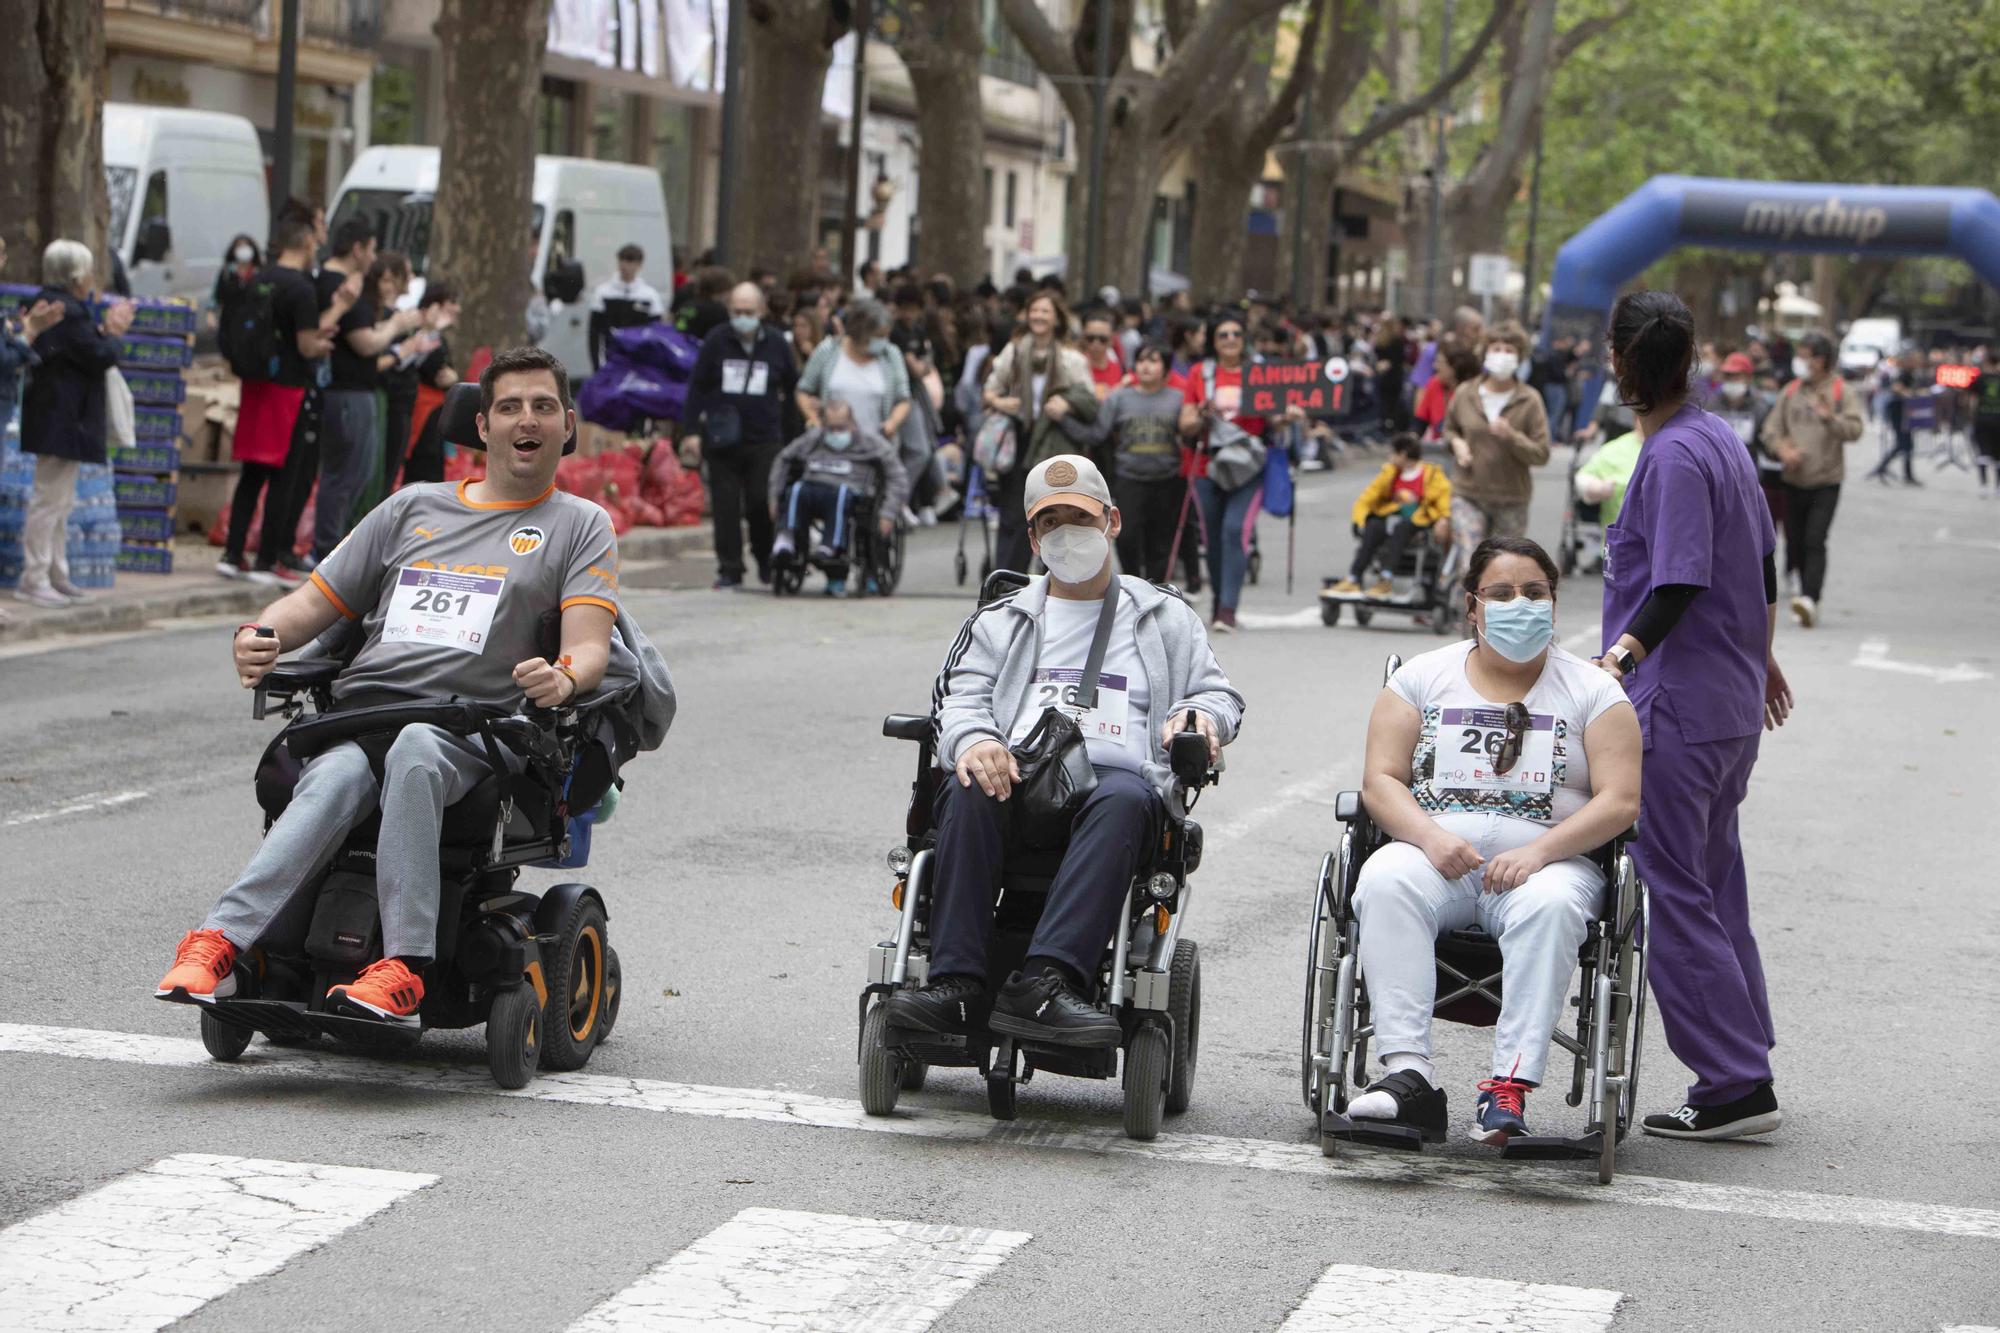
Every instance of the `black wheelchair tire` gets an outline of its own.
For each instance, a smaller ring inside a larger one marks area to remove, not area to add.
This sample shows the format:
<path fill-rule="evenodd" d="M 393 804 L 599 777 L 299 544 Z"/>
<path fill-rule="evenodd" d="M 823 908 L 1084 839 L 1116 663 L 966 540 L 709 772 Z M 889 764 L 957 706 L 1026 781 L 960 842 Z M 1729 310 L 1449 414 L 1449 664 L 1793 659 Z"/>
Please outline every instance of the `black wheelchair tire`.
<path fill-rule="evenodd" d="M 605 909 L 594 895 L 579 896 L 554 933 L 556 942 L 543 958 L 548 996 L 541 1036 L 540 1066 L 553 1071 L 572 1071 L 584 1067 L 602 1036 L 601 1028 L 607 967 L 608 931 Z"/>
<path fill-rule="evenodd" d="M 212 1058 L 220 1062 L 235 1062 L 247 1048 L 255 1034 L 253 1029 L 223 1022 L 205 1006 L 200 1014 L 199 1026 L 202 1044 Z"/>
<path fill-rule="evenodd" d="M 1251 586 L 1259 585 L 1261 577 L 1262 559 L 1260 550 L 1253 549 L 1248 556 L 1246 572 L 1246 579 Z"/>
<path fill-rule="evenodd" d="M 879 1001 L 871 1006 L 863 1020 L 859 1060 L 860 1097 L 865 1114 L 885 1117 L 895 1111 L 905 1072 L 902 1059 L 887 1045 L 888 1022 L 884 1005 Z"/>
<path fill-rule="evenodd" d="M 1575 532 L 1566 525 L 1560 544 L 1558 559 L 1559 570 L 1562 577 L 1569 577 L 1575 575 L 1578 565 Z"/>
<path fill-rule="evenodd" d="M 1126 1137 L 1148 1142 L 1158 1136 L 1168 1094 L 1167 1085 L 1170 1078 L 1171 1050 L 1166 1033 L 1157 1025 L 1149 1022 L 1142 1025 L 1134 1032 L 1125 1052 L 1123 1074 L 1123 1123 Z"/>
<path fill-rule="evenodd" d="M 607 945 L 606 954 L 604 996 L 598 1038 L 599 1046 L 609 1039 L 616 1024 L 622 992 L 622 968 L 616 948 Z"/>
<path fill-rule="evenodd" d="M 1455 631 L 1459 616 L 1448 599 L 1433 607 L 1429 614 L 1431 627 L 1434 633 L 1440 637 L 1447 637 Z"/>
<path fill-rule="evenodd" d="M 1177 943 L 1170 967 L 1169 1014 L 1173 1021 L 1172 1060 L 1165 1105 L 1166 1114 L 1178 1115 L 1189 1109 L 1198 1060 L 1201 1012 L 1201 989 L 1198 947 L 1193 941 L 1183 940 Z"/>
<path fill-rule="evenodd" d="M 1335 627 L 1340 623 L 1342 607 L 1340 601 L 1323 598 L 1320 603 L 1320 617 L 1322 625 L 1328 627 Z"/>
<path fill-rule="evenodd" d="M 1353 611 L 1355 622 L 1360 627 L 1366 628 L 1371 624 L 1374 614 L 1372 609 L 1364 606 L 1356 606 Z"/>
<path fill-rule="evenodd" d="M 486 1038 L 489 1069 L 496 1083 L 504 1089 L 515 1090 L 525 1087 L 534 1075 L 539 1060 L 542 1008 L 532 987 L 524 982 L 498 992 L 491 1003 L 486 1024 Z"/>
<path fill-rule="evenodd" d="M 965 585 L 968 575 L 969 563 L 964 552 L 960 550 L 954 555 L 954 571 L 956 584 L 961 587 Z"/>
<path fill-rule="evenodd" d="M 892 595 L 899 585 L 905 563 L 906 533 L 898 525 L 888 538 L 876 541 L 874 548 L 874 558 L 876 589 L 878 595 L 885 597 Z"/>
<path fill-rule="evenodd" d="M 900 1081 L 900 1088 L 905 1091 L 920 1091 L 925 1085 L 930 1068 L 929 1063 L 919 1060 L 905 1060 Z"/>

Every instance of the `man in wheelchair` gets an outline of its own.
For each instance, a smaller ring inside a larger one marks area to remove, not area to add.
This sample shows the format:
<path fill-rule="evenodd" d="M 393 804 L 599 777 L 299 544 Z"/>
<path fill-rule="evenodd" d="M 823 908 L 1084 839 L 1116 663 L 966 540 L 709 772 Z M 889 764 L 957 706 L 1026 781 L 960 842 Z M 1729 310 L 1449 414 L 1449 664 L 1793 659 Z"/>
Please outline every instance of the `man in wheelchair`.
<path fill-rule="evenodd" d="M 796 562 L 800 543 L 809 541 L 813 522 L 820 524 L 820 542 L 811 548 L 813 561 L 827 571 L 827 596 L 840 596 L 845 592 L 851 527 L 858 507 L 873 506 L 880 537 L 889 538 L 909 495 L 909 479 L 894 445 L 879 435 L 857 429 L 849 403 L 831 396 L 823 403 L 821 422 L 785 447 L 770 470 L 769 506 L 778 531 L 772 546 L 773 562 Z"/>
<path fill-rule="evenodd" d="M 1628 829 L 1640 808 L 1641 737 L 1633 706 L 1601 670 L 1553 644 L 1557 566 L 1538 545 L 1522 538 L 1493 538 L 1474 550 L 1464 582 L 1475 638 L 1417 656 L 1394 673 L 1374 706 L 1367 737 L 1363 799 L 1371 819 L 1391 839 L 1362 864 L 1356 889 L 1359 963 L 1374 1021 L 1374 1041 L 1387 1073 L 1348 1104 L 1355 1126 L 1377 1120 L 1437 1141 L 1446 1135 L 1446 1094 L 1435 1085 L 1430 1036 L 1437 981 L 1435 956 L 1440 935 L 1477 926 L 1498 942 L 1504 963 L 1490 1079 L 1480 1082 L 1471 1137 L 1494 1146 L 1527 1132 L 1525 1098 L 1540 1083 L 1571 973 L 1605 887 L 1604 873 L 1588 854 Z"/>
<path fill-rule="evenodd" d="M 928 985 L 897 991 L 884 1002 L 894 1027 L 951 1035 L 972 1032 L 990 998 L 992 1031 L 1035 1042 L 1073 1047 L 1117 1047 L 1120 1023 L 1092 1002 L 1095 980 L 1128 886 L 1159 836 L 1174 778 L 1165 758 L 1172 735 L 1191 725 L 1207 738 L 1211 764 L 1238 730 L 1244 703 L 1216 662 L 1199 615 L 1173 590 L 1114 573 L 1111 544 L 1121 520 L 1099 468 L 1082 455 L 1058 455 L 1031 468 L 1024 487 L 1030 542 L 1050 573 L 972 614 L 948 653 L 934 690 L 935 762 L 946 774 L 935 800 L 936 854 Z M 1006 852 L 1018 842 L 1009 800 L 1023 776 L 1017 751 L 1050 709 L 1072 716 L 1083 736 L 1097 785 L 1076 815 L 1022 968 L 994 990 L 987 974 L 987 955 Z M 1084 707 L 1075 688 L 1094 655 L 1101 663 L 1095 706 Z M 1101 653 L 1092 649 L 1108 614 Z"/>
<path fill-rule="evenodd" d="M 240 683 L 255 688 L 285 652 L 312 643 L 344 618 L 357 630 L 361 646 L 330 686 L 336 712 L 403 700 L 455 699 L 500 708 L 557 708 L 594 689 L 605 674 L 618 605 L 616 541 L 601 507 L 554 489 L 554 474 L 575 430 L 569 388 L 562 363 L 538 348 L 520 348 L 497 355 L 479 379 L 477 430 L 487 452 L 487 475 L 474 481 L 407 486 L 383 502 L 295 589 L 235 632 L 233 652 Z M 305 762 L 290 800 L 238 880 L 222 896 L 200 928 L 187 933 L 155 993 L 160 1000 L 206 1004 L 254 992 L 255 973 L 244 959 L 299 893 L 312 885 L 351 831 L 380 811 L 376 867 L 383 956 L 326 996 L 330 1012 L 417 1029 L 425 968 L 436 952 L 441 889 L 439 849 L 445 811 L 492 773 L 494 755 L 518 773 L 520 756 L 429 724 L 404 727 L 385 748 L 348 740 L 323 750 Z M 560 622 L 559 652 L 549 659 L 549 630 Z"/>

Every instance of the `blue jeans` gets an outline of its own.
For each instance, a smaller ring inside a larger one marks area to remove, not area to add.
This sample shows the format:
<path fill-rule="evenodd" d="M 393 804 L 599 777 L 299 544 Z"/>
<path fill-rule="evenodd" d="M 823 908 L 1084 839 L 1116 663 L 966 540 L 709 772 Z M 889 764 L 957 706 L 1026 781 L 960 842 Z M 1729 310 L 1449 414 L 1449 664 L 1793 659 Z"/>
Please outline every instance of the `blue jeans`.
<path fill-rule="evenodd" d="M 1559 443 L 1567 439 L 1568 434 L 1569 390 L 1565 382 L 1551 382 L 1543 387 L 1542 392 L 1552 439 Z"/>
<path fill-rule="evenodd" d="M 1246 485 L 1233 492 L 1225 492 L 1204 476 L 1195 480 L 1196 497 L 1200 507 L 1207 544 L 1207 566 L 1217 608 L 1233 612 L 1238 604 L 1247 569 L 1256 515 L 1261 504 L 1262 482 Z"/>

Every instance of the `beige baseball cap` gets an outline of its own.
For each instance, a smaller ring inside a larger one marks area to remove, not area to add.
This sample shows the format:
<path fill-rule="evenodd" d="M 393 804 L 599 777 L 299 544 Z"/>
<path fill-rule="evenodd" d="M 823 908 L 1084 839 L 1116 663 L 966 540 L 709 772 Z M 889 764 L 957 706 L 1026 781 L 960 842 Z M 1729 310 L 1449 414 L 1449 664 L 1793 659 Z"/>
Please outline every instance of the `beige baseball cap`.
<path fill-rule="evenodd" d="M 1031 518 L 1040 510 L 1054 504 L 1074 505 L 1095 516 L 1101 516 L 1112 504 L 1107 484 L 1100 470 L 1089 458 L 1079 455 L 1059 455 L 1046 460 L 1031 470 L 1026 481 L 1024 496 L 1027 516 Z"/>

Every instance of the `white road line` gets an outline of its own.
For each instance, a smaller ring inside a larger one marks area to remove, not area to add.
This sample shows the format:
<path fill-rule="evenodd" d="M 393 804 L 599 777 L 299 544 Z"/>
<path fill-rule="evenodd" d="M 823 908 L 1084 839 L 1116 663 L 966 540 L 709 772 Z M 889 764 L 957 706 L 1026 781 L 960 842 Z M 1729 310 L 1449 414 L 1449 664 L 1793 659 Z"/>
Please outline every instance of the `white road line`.
<path fill-rule="evenodd" d="M 0 1232 L 0 1303 L 6 1327 L 16 1333 L 145 1333 L 179 1320 L 234 1288 L 271 1273 L 438 1178 L 404 1172 L 197 1154 L 171 1156 Z"/>
<path fill-rule="evenodd" d="M 35 823 L 70 815 L 112 808 L 146 798 L 150 794 L 144 791 L 126 791 L 109 794 L 90 792 L 71 798 L 63 805 L 10 818 L 0 822 L 0 828 L 8 828 Z"/>
<path fill-rule="evenodd" d="M 548 1102 L 1072 1151 L 1107 1157 L 1125 1157 L 1589 1203 L 1663 1208 L 1832 1225 L 1847 1225 L 2000 1241 L 2000 1209 L 1724 1185 L 1620 1174 L 1612 1187 L 1600 1187 L 1573 1163 L 1536 1167 L 1518 1163 L 1354 1151 L 1327 1163 L 1314 1143 L 1168 1133 L 1151 1142 L 1134 1142 L 1112 1128 L 1075 1128 L 1035 1122 L 995 1122 L 983 1113 L 914 1107 L 888 1117 L 868 1116 L 857 1102 L 778 1090 L 723 1088 L 585 1073 L 544 1074 L 524 1090 L 509 1093 L 494 1087 L 484 1067 L 399 1063 L 258 1045 L 236 1064 L 213 1063 L 197 1040 L 64 1027 L 0 1023 L 0 1052 L 166 1066 L 207 1067 L 222 1075 L 305 1077 L 450 1093 L 510 1097 Z"/>
<path fill-rule="evenodd" d="M 1031 1236 L 1025 1233 L 759 1208 L 741 1212 L 572 1324 L 569 1333 L 712 1333 L 716 1330 L 766 1330 L 778 1328 L 865 1329 L 872 1333 L 922 1333 Z"/>
<path fill-rule="evenodd" d="M 1889 645 L 1885 639 L 1869 639 L 1862 643 L 1850 665 L 1874 670 L 1925 677 L 1939 684 L 1964 683 L 1991 678 L 1991 673 L 1979 670 L 1963 662 L 1947 668 L 1890 660 L 1887 656 Z"/>
<path fill-rule="evenodd" d="M 1609 1328 L 1622 1294 L 1614 1291 L 1335 1264 L 1328 1268 L 1296 1311 L 1280 1326 L 1279 1333 L 1563 1333 L 1600 1333 Z"/>
<path fill-rule="evenodd" d="M 1315 605 L 1284 613 L 1263 613 L 1239 610 L 1237 620 L 1240 627 L 1250 629 L 1294 628 L 1315 627 L 1321 625 L 1319 607 Z"/>
<path fill-rule="evenodd" d="M 1950 528 L 1941 526 L 1934 532 L 1934 539 L 1937 543 L 1976 549 L 2000 551 L 2000 540 L 1980 538 L 1954 537 Z"/>

